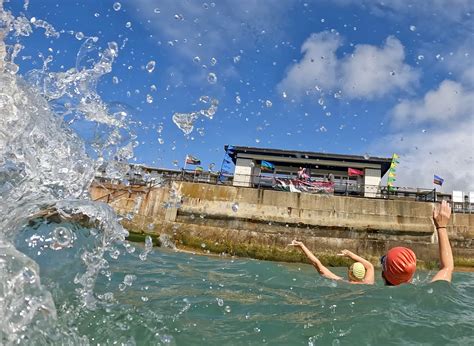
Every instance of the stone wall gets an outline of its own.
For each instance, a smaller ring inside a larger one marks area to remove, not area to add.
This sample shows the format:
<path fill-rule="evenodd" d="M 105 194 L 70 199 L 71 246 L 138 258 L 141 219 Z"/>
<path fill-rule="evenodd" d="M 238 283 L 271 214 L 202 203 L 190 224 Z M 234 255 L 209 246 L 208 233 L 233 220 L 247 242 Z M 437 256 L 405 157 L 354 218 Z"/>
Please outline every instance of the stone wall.
<path fill-rule="evenodd" d="M 111 204 L 118 213 L 124 215 L 129 219 L 128 226 L 135 231 L 149 233 L 168 233 L 177 239 L 190 238 L 201 240 L 205 243 L 224 244 L 231 246 L 259 246 L 284 249 L 293 238 L 301 239 L 315 252 L 335 252 L 345 247 L 366 256 L 378 256 L 394 245 L 405 245 L 414 249 L 419 258 L 429 261 L 438 259 L 438 248 L 435 229 L 432 219 L 432 203 L 397 200 L 388 200 L 295 193 L 239 187 L 182 182 L 173 182 L 171 186 L 154 188 L 94 185 L 91 190 L 92 198 Z M 474 236 L 474 214 L 454 214 L 448 228 L 455 258 L 474 258 L 472 243 Z"/>

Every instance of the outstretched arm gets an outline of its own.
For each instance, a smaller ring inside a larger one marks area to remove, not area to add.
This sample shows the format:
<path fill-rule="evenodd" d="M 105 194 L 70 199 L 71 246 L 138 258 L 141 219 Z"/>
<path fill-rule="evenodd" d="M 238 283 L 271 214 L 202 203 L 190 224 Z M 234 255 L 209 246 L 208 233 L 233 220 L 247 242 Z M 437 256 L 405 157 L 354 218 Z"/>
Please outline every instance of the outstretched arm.
<path fill-rule="evenodd" d="M 348 250 L 342 250 L 340 255 L 346 256 L 357 262 L 358 262 L 362 263 L 366 270 L 366 274 L 364 279 L 361 283 L 370 284 L 374 284 L 375 280 L 374 267 L 370 262 Z"/>
<path fill-rule="evenodd" d="M 336 280 L 342 280 L 343 278 L 338 276 L 333 273 L 323 265 L 320 261 L 303 243 L 299 241 L 293 240 L 291 244 L 289 244 L 298 247 L 302 250 L 313 265 L 320 274 L 325 277 L 329 279 Z"/>
<path fill-rule="evenodd" d="M 452 251 L 448 236 L 446 227 L 449 221 L 451 214 L 451 208 L 446 201 L 442 201 L 440 206 L 435 207 L 433 214 L 433 218 L 435 223 L 438 234 L 439 251 L 440 261 L 440 269 L 438 273 L 434 276 L 431 282 L 442 280 L 446 281 L 451 282 L 452 278 L 452 274 L 454 266 Z"/>

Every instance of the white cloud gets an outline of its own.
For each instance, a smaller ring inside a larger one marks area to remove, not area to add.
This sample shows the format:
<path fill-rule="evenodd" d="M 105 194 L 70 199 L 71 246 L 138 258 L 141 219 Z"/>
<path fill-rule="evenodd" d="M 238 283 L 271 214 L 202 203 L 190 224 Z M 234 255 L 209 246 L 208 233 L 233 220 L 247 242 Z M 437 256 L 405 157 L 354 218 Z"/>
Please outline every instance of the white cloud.
<path fill-rule="evenodd" d="M 447 126 L 432 131 L 422 132 L 421 130 L 411 131 L 404 130 L 398 133 L 383 138 L 372 144 L 374 150 L 384 147 L 400 155 L 400 164 L 397 169 L 397 186 L 403 186 L 429 188 L 433 186 L 433 174 L 439 175 L 446 180 L 441 190 L 449 193 L 453 190 L 474 191 L 474 161 L 472 148 L 474 147 L 474 120 L 469 118 L 459 122 L 451 123 Z"/>
<path fill-rule="evenodd" d="M 432 186 L 433 173 L 446 179 L 442 190 L 449 193 L 453 190 L 474 191 L 474 91 L 454 81 L 444 80 L 437 88 L 430 90 L 420 99 L 408 100 L 402 100 L 392 111 L 393 120 L 399 127 L 398 132 L 380 139 L 371 145 L 373 150 L 384 147 L 401 155 L 400 165 L 397 171 L 398 177 L 397 185 L 401 186 L 422 187 L 428 187 Z"/>
<path fill-rule="evenodd" d="M 395 123 L 399 125 L 415 124 L 429 121 L 444 122 L 453 120 L 468 115 L 473 116 L 474 102 L 474 92 L 467 90 L 459 83 L 449 80 L 444 80 L 436 90 L 429 90 L 421 100 L 404 100 L 394 107 L 392 112 Z"/>
<path fill-rule="evenodd" d="M 351 56 L 344 59 L 341 64 L 343 89 L 344 94 L 353 98 L 360 97 L 371 99 L 382 96 L 397 89 L 404 89 L 414 84 L 418 78 L 418 73 L 408 65 L 403 62 L 405 58 L 404 48 L 400 41 L 390 35 L 382 47 L 377 47 L 370 45 L 357 45 L 354 52 Z"/>
<path fill-rule="evenodd" d="M 279 85 L 279 89 L 295 96 L 300 96 L 310 90 L 314 90 L 315 86 L 331 90 L 340 89 L 347 98 L 360 98 L 373 99 L 397 90 L 410 88 L 418 79 L 420 73 L 404 63 L 405 55 L 403 46 L 397 38 L 389 36 L 382 47 L 364 44 L 355 46 L 354 53 L 338 60 L 337 51 L 342 45 L 343 40 L 338 34 L 326 32 L 312 34 L 304 43 L 301 49 L 303 56 L 301 60 L 290 67 L 285 77 Z"/>
<path fill-rule="evenodd" d="M 336 73 L 338 69 L 338 60 L 336 56 L 336 50 L 342 45 L 342 39 L 336 34 L 325 32 L 313 34 L 303 43 L 301 50 L 303 57 L 300 62 L 296 63 L 289 68 L 286 77 L 280 84 L 281 90 L 290 91 L 296 95 L 304 93 L 307 90 L 312 89 L 316 86 L 324 88 L 332 88 L 336 86 L 337 80 Z"/>

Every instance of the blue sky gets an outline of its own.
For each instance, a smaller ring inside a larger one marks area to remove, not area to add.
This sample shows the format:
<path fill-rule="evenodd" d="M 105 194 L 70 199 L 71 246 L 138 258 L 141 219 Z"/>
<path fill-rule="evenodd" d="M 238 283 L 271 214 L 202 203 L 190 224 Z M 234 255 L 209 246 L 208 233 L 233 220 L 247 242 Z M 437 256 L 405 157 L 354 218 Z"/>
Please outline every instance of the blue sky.
<path fill-rule="evenodd" d="M 20 66 L 20 75 L 43 66 L 42 56 L 53 56 L 47 68 L 55 73 L 75 67 L 77 54 L 86 37 L 98 37 L 97 46 L 106 47 L 108 42 L 115 41 L 120 48 L 111 72 L 100 78 L 97 90 L 110 109 L 126 109 L 134 123 L 132 128 L 140 145 L 135 148 L 133 161 L 169 168 L 181 167 L 187 153 L 201 159 L 205 168 L 210 162 L 219 167 L 223 157 L 224 144 L 378 156 L 390 156 L 395 152 L 401 155 L 397 185 L 431 187 L 434 173 L 446 179 L 444 190 L 458 189 L 474 191 L 473 133 L 474 85 L 474 2 L 467 0 L 404 1 L 400 0 L 374 1 L 369 0 L 303 1 L 292 0 L 190 1 L 128 0 L 114 6 L 117 1 L 71 1 L 31 0 L 25 12 L 22 1 L 13 1 L 4 5 L 18 16 L 22 11 L 26 17 L 47 20 L 60 34 L 58 38 L 44 36 L 44 30 L 38 28 L 31 36 L 19 38 L 24 47 L 16 61 Z M 219 101 L 213 118 L 198 115 L 191 133 L 187 136 L 173 123 L 172 114 L 196 112 L 210 108 L 205 96 Z M 88 141 L 88 126 L 82 124 L 75 129 Z M 150 74 L 144 67 L 151 59 L 157 63 Z M 209 82 L 209 73 L 214 73 L 218 80 Z"/>

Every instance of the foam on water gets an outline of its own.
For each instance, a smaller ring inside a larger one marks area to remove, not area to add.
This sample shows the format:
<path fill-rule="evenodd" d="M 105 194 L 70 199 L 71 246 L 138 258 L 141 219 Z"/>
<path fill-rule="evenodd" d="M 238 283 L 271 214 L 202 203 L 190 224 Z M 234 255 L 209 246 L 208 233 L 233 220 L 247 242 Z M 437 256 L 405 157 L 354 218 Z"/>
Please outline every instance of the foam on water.
<path fill-rule="evenodd" d="M 112 250 L 114 245 L 123 244 L 127 233 L 118 222 L 115 214 L 108 205 L 90 202 L 88 190 L 97 168 L 103 160 L 123 151 L 123 130 L 127 130 L 127 114 L 110 108 L 100 98 L 95 90 L 98 79 L 111 71 L 113 62 L 118 53 L 118 47 L 114 42 L 108 43 L 91 66 L 82 65 L 83 57 L 94 50 L 95 38 L 86 39 L 79 52 L 76 67 L 63 72 L 48 72 L 46 62 L 42 70 L 31 70 L 27 76 L 28 83 L 16 74 L 18 68 L 13 61 L 22 47 L 17 43 L 10 45 L 5 44 L 7 35 L 28 36 L 34 28 L 44 28 L 46 37 L 55 37 L 59 35 L 49 23 L 37 18 L 15 17 L 3 8 L 3 4 L 0 0 L 0 113 L 2 117 L 0 124 L 0 269 L 2 280 L 0 295 L 2 321 L 0 327 L 2 343 L 16 343 L 41 334 L 45 341 L 84 341 L 72 331 L 55 330 L 56 310 L 50 293 L 41 283 L 38 266 L 32 259 L 15 249 L 12 243 L 28 223 L 40 217 L 49 216 L 65 220 L 84 222 L 97 231 L 87 242 L 93 245 L 82 248 L 80 255 L 82 266 L 77 271 L 74 279 L 77 297 L 86 309 L 95 309 L 99 300 L 94 293 L 95 280 L 100 271 L 108 265 L 104 253 Z M 103 137 L 88 148 L 70 127 L 73 122 L 91 122 L 101 127 Z M 59 250 L 73 246 L 72 235 L 67 229 L 53 229 L 47 241 L 42 243 L 43 248 Z M 63 104 L 61 113 L 53 111 L 58 104 Z M 91 158 L 87 151 L 94 153 L 97 160 Z"/>

